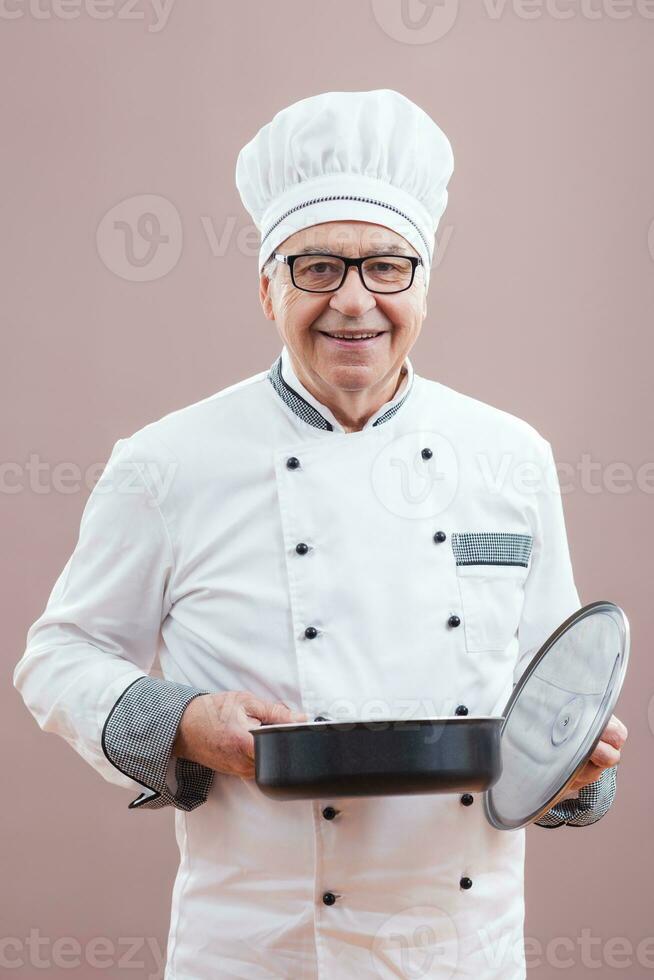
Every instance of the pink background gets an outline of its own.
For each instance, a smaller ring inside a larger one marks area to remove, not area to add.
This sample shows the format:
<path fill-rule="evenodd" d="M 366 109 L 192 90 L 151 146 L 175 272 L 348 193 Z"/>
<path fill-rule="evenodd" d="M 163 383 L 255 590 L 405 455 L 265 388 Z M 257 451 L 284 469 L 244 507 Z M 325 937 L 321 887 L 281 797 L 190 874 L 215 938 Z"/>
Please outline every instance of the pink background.
<path fill-rule="evenodd" d="M 621 962 L 628 977 L 654 976 L 654 938 L 646 962 L 638 962 L 637 944 L 652 935 L 652 655 L 652 302 L 654 291 L 654 132 L 652 125 L 654 5 L 603 1 L 543 5 L 493 2 L 438 6 L 424 29 L 401 24 L 397 0 L 221 4 L 176 0 L 166 22 L 146 0 L 129 9 L 122 0 L 105 4 L 7 1 L 0 19 L 0 59 L 3 66 L 3 338 L 2 486 L 5 620 L 3 666 L 2 936 L 15 941 L 6 955 L 25 961 L 13 977 L 41 976 L 25 943 L 32 929 L 48 939 L 40 955 L 52 958 L 55 939 L 102 937 L 116 946 L 110 969 L 50 967 L 47 976 L 162 977 L 160 965 L 145 940 L 165 951 L 171 888 L 177 861 L 171 811 L 128 812 L 130 793 L 106 783 L 59 738 L 42 735 L 10 683 L 29 626 L 37 617 L 76 540 L 93 464 L 103 465 L 114 442 L 152 420 L 271 365 L 281 345 L 258 305 L 257 242 L 233 182 L 237 152 L 276 111 L 297 99 L 331 89 L 395 88 L 416 101 L 443 127 L 454 147 L 455 167 L 423 332 L 411 355 L 416 371 L 527 419 L 551 441 L 559 463 L 568 465 L 565 511 L 577 583 L 583 603 L 606 597 L 624 606 L 632 626 L 632 662 L 617 712 L 630 729 L 613 810 L 594 828 L 529 829 L 526 935 L 544 944 L 564 940 L 528 972 L 536 980 L 562 976 L 555 957 L 572 957 L 567 977 L 603 977 Z M 138 264 L 147 247 L 137 234 L 131 262 L 107 212 L 127 199 L 118 217 L 134 224 L 142 211 L 154 209 L 169 240 L 152 263 Z M 590 948 L 602 971 L 584 965 L 580 943 L 584 928 L 597 940 Z M 586 455 L 593 464 L 592 488 L 576 469 Z M 141 937 L 129 973 L 125 937 Z M 31 456 L 43 465 L 38 485 L 27 468 Z M 602 955 L 604 944 L 622 937 L 629 945 Z M 412 0 L 415 20 L 430 9 Z"/>

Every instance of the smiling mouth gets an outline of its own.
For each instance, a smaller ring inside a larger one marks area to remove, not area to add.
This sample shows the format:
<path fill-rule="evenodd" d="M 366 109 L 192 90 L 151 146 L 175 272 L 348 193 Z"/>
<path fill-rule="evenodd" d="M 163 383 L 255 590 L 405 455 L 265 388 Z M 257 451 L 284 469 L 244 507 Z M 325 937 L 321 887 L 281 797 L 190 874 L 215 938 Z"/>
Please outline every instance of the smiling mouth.
<path fill-rule="evenodd" d="M 347 333 L 339 332 L 317 331 L 321 334 L 333 340 L 349 343 L 354 343 L 374 340 L 388 331 L 368 332 L 357 332 Z"/>

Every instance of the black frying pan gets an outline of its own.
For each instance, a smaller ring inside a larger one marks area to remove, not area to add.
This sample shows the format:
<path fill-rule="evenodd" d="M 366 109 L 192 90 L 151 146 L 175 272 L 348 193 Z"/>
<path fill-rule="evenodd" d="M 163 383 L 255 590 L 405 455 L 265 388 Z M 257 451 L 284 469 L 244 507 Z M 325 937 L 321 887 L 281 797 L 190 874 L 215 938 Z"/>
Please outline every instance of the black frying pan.
<path fill-rule="evenodd" d="M 352 722 L 322 721 L 263 726 L 252 730 L 255 747 L 255 779 L 262 792 L 269 797 L 282 800 L 466 791 L 477 792 L 485 790 L 498 780 L 501 774 L 500 732 L 504 717 L 479 716 Z"/>

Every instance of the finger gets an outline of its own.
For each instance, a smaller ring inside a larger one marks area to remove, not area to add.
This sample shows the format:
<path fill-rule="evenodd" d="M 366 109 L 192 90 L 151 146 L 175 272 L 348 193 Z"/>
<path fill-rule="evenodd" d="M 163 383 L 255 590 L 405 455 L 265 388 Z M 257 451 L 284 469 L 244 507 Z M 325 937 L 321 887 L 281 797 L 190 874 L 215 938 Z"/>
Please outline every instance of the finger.
<path fill-rule="evenodd" d="M 292 721 L 304 721 L 308 720 L 308 714 L 299 710 L 297 711 L 289 706 L 286 702 L 278 702 L 288 709 L 288 710 L 292 712 Z"/>
<path fill-rule="evenodd" d="M 619 748 L 624 744 L 628 736 L 628 730 L 625 724 L 614 715 L 612 715 L 602 735 L 602 739 L 609 742 Z"/>
<path fill-rule="evenodd" d="M 620 732 L 616 727 L 607 725 L 601 735 L 601 741 L 612 746 L 618 750 L 623 745 L 623 740 Z"/>
<path fill-rule="evenodd" d="M 620 750 L 602 739 L 598 744 L 590 757 L 590 761 L 599 767 L 606 768 L 618 765 L 620 761 Z"/>
<path fill-rule="evenodd" d="M 255 745 L 254 738 L 250 731 L 243 736 L 242 748 L 243 754 L 247 759 L 250 765 L 254 762 L 255 756 Z"/>
<path fill-rule="evenodd" d="M 604 767 L 599 767 L 589 761 L 574 779 L 568 790 L 569 792 L 576 793 L 582 788 L 597 781 L 601 777 Z"/>
<path fill-rule="evenodd" d="M 248 714 L 253 718 L 259 721 L 260 724 L 280 724 L 291 723 L 295 721 L 303 721 L 307 718 L 306 714 L 294 711 L 282 702 L 271 702 L 256 698 L 252 698 L 244 702 L 244 706 Z"/>
<path fill-rule="evenodd" d="M 248 717 L 248 721 L 251 719 L 261 720 L 267 713 L 266 705 L 270 703 L 249 693 L 247 693 L 240 699 L 239 707 Z"/>
<path fill-rule="evenodd" d="M 576 790 L 583 786 L 584 786 L 599 779 L 604 768 L 595 765 L 592 761 L 588 761 L 580 772 L 575 778 L 571 788 Z"/>

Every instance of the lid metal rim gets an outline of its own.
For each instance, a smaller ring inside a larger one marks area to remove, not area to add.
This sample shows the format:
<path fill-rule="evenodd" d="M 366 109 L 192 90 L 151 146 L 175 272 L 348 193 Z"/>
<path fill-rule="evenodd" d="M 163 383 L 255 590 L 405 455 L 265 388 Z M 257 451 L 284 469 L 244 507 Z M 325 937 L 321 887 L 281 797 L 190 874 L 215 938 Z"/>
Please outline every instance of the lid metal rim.
<path fill-rule="evenodd" d="M 602 720 L 597 735 L 588 746 L 584 747 L 581 759 L 564 784 L 542 806 L 519 821 L 509 821 L 501 820 L 493 804 L 493 786 L 484 793 L 484 809 L 487 820 L 497 829 L 506 830 L 520 829 L 537 820 L 551 808 L 553 801 L 567 790 L 583 767 L 599 742 L 603 731 L 611 715 L 619 696 L 625 675 L 629 657 L 630 633 L 628 620 L 623 610 L 613 602 L 606 600 L 598 600 L 582 607 L 567 618 L 551 635 L 537 652 L 515 686 L 503 712 L 503 721 L 500 737 L 504 731 L 514 705 L 524 687 L 550 649 L 562 635 L 578 622 L 592 614 L 603 611 L 609 613 L 623 631 L 624 639 L 624 648 L 618 673 L 601 716 Z"/>

